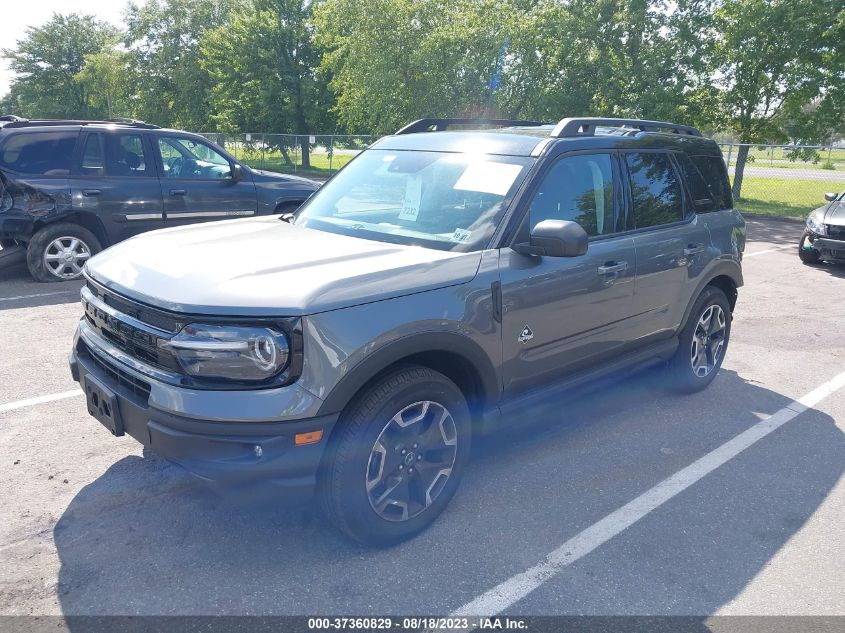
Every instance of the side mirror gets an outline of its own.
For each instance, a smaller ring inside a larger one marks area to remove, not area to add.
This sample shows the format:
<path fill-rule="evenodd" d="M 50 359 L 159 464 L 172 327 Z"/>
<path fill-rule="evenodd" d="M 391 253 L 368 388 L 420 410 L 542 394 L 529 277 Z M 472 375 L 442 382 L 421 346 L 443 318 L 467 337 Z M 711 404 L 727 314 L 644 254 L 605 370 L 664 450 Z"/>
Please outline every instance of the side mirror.
<path fill-rule="evenodd" d="M 588 236 L 584 229 L 576 222 L 561 220 L 543 220 L 533 227 L 530 234 L 530 242 L 515 245 L 513 249 L 522 254 L 539 256 L 560 257 L 574 257 L 586 254 L 588 247 Z"/>
<path fill-rule="evenodd" d="M 824 194 L 824 199 L 829 202 L 833 202 L 834 201 L 838 198 L 838 194 L 833 192 L 828 192 Z"/>
<path fill-rule="evenodd" d="M 244 179 L 244 172 L 242 167 L 240 164 L 234 163 L 231 168 L 231 176 L 233 181 L 240 181 Z"/>

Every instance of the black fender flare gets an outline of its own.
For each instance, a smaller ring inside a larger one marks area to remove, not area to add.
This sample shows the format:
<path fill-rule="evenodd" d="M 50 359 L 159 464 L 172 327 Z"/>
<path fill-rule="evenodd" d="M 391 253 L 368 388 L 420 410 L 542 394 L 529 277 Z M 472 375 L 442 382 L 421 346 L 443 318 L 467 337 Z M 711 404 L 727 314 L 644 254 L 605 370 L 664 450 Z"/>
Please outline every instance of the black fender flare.
<path fill-rule="evenodd" d="M 499 391 L 499 378 L 492 361 L 480 346 L 465 335 L 449 332 L 423 332 L 398 339 L 386 344 L 369 354 L 343 376 L 329 393 L 316 415 L 334 414 L 342 411 L 357 393 L 368 383 L 387 368 L 407 358 L 423 353 L 441 353 L 461 357 L 472 369 L 476 379 L 479 394 L 487 405 L 493 405 L 498 401 Z"/>
<path fill-rule="evenodd" d="M 681 329 L 687 323 L 692 309 L 696 301 L 706 286 L 710 285 L 712 281 L 718 277 L 724 276 L 730 278 L 736 288 L 743 286 L 743 278 L 741 266 L 737 260 L 724 258 L 716 261 L 701 278 L 684 312 L 683 318 L 681 322 Z"/>

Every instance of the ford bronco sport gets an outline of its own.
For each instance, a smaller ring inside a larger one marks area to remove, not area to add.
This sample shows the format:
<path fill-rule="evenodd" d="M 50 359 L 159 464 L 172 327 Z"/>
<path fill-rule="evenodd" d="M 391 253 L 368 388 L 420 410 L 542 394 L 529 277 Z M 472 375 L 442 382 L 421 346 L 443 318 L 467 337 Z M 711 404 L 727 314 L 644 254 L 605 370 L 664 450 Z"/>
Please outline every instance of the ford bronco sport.
<path fill-rule="evenodd" d="M 72 374 L 86 392 L 88 411 L 116 435 L 128 434 L 201 478 L 228 486 L 269 482 L 293 497 L 316 493 L 328 517 L 347 535 L 368 543 L 392 543 L 411 537 L 433 522 L 456 492 L 476 435 L 523 417 L 528 406 L 552 404 L 577 385 L 651 365 L 668 365 L 667 382 L 685 392 L 705 388 L 718 372 L 728 346 L 745 242 L 745 221 L 732 205 L 726 169 L 717 145 L 692 128 L 669 123 L 614 119 L 563 119 L 557 126 L 493 120 L 474 130 L 469 119 L 418 121 L 373 144 L 324 185 L 295 215 L 238 220 L 148 233 L 114 246 L 86 263 L 82 317 L 70 359 Z"/>
<path fill-rule="evenodd" d="M 293 212 L 319 185 L 307 179 L 250 169 L 219 147 L 200 136 L 130 120 L 101 121 L 29 120 L 6 116 L 0 118 L 0 248 L 25 247 L 30 274 L 38 281 L 64 281 L 81 277 L 84 263 L 101 249 L 133 235 L 150 230 L 227 218 Z"/>

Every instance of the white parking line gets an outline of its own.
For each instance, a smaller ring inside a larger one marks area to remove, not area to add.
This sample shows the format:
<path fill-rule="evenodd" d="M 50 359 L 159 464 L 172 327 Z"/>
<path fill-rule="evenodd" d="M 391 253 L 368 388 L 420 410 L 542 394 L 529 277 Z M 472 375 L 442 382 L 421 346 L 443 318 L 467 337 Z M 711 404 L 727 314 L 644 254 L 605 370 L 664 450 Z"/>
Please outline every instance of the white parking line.
<path fill-rule="evenodd" d="M 78 389 L 62 392 L 21 400 L 3 404 L 0 404 L 0 413 L 15 410 L 49 402 L 51 402 L 73 397 L 83 394 L 82 390 Z"/>
<path fill-rule="evenodd" d="M 774 252 L 790 249 L 795 247 L 791 246 L 785 246 L 777 247 L 765 250 L 743 255 L 743 259 L 769 253 Z"/>
<path fill-rule="evenodd" d="M 0 302 L 20 300 L 27 299 L 44 297 L 68 294 L 77 292 L 79 291 L 73 290 L 63 290 L 65 291 L 60 291 L 44 293 L 40 293 L 27 295 L 14 296 L 10 297 L 0 297 Z"/>
<path fill-rule="evenodd" d="M 571 538 L 547 555 L 545 559 L 533 567 L 510 578 L 464 605 L 452 614 L 453 617 L 482 616 L 494 616 L 513 605 L 562 571 L 568 566 L 593 551 L 702 478 L 814 405 L 845 386 L 845 371 L 796 400 L 653 487 L 641 495 Z"/>

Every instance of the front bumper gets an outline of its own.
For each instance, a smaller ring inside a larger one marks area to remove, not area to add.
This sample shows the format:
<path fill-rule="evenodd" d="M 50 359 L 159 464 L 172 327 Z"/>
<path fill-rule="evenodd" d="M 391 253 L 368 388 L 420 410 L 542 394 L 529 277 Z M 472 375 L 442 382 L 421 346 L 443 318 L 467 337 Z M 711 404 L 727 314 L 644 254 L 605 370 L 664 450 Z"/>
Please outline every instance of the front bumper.
<path fill-rule="evenodd" d="M 819 252 L 821 257 L 827 259 L 832 259 L 845 260 L 845 241 L 841 240 L 832 239 L 824 237 L 816 237 L 812 242 L 813 247 Z"/>
<path fill-rule="evenodd" d="M 230 400 L 228 410 L 242 412 L 242 419 L 222 420 L 218 418 L 212 420 L 186 416 L 154 406 L 150 381 L 103 353 L 77 336 L 69 361 L 72 376 L 86 392 L 86 381 L 103 385 L 114 394 L 121 425 L 115 434 L 120 435 L 124 432 L 167 459 L 182 466 L 192 474 L 221 488 L 229 488 L 270 484 L 291 500 L 305 499 L 313 495 L 317 474 L 330 433 L 337 420 L 338 414 L 296 420 L 254 421 L 247 419 L 252 401 L 262 397 L 261 392 L 214 392 L 215 397 L 223 396 Z M 295 446 L 295 434 L 322 431 L 322 439 L 314 444 Z"/>

